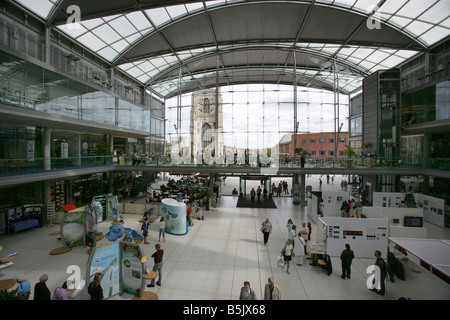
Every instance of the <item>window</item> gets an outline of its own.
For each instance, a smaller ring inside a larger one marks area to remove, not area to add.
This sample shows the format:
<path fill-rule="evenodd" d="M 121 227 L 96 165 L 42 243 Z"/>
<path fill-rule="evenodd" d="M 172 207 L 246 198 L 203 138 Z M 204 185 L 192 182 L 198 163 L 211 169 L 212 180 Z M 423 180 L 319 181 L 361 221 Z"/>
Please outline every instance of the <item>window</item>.
<path fill-rule="evenodd" d="M 307 139 L 302 139 L 301 144 L 303 146 L 307 146 Z"/>
<path fill-rule="evenodd" d="M 346 137 L 339 137 L 339 143 L 346 143 Z"/>
<path fill-rule="evenodd" d="M 206 98 L 204 99 L 203 108 L 203 113 L 208 114 L 210 113 L 210 102 L 208 98 Z"/>
<path fill-rule="evenodd" d="M 329 150 L 328 154 L 329 152 L 329 156 L 334 156 L 334 151 L 333 150 Z"/>
<path fill-rule="evenodd" d="M 310 140 L 310 144 L 316 144 L 316 138 L 311 138 Z"/>
<path fill-rule="evenodd" d="M 326 155 L 326 151 L 322 150 L 320 150 L 319 153 L 320 156 L 325 156 Z"/>
<path fill-rule="evenodd" d="M 334 144 L 335 143 L 335 139 L 333 138 L 329 138 L 329 144 Z"/>
<path fill-rule="evenodd" d="M 326 142 L 326 138 L 319 138 L 319 144 L 325 144 Z"/>

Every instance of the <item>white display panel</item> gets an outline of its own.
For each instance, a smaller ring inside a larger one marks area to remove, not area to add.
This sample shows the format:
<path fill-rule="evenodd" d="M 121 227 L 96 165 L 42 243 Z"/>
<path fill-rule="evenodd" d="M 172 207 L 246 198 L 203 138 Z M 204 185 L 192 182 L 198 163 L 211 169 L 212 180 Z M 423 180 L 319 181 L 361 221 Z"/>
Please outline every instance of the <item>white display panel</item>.
<path fill-rule="evenodd" d="M 349 244 L 354 253 L 356 258 L 374 258 L 374 253 L 376 249 L 382 252 L 382 256 L 386 257 L 387 251 L 389 228 L 389 220 L 384 218 L 374 219 L 340 218 L 334 217 L 319 218 L 326 227 L 326 241 L 327 255 L 339 257 L 342 252 L 345 248 L 345 244 Z"/>

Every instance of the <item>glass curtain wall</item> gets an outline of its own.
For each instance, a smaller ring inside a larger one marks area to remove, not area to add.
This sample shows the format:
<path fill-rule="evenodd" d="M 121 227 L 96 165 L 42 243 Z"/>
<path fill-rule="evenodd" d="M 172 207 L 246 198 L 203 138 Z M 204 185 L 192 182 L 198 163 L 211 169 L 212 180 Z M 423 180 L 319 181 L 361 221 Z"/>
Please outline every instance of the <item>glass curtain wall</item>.
<path fill-rule="evenodd" d="M 260 150 L 276 148 L 282 137 L 294 134 L 294 87 L 286 85 L 258 85 L 243 85 L 225 86 L 220 88 L 220 93 L 222 97 L 223 123 L 223 133 L 224 147 L 242 150 Z M 333 92 L 322 90 L 298 87 L 297 92 L 297 111 L 298 133 L 312 133 L 335 132 L 335 121 L 343 124 L 341 132 L 348 131 L 348 126 L 347 120 L 348 116 L 349 96 L 343 94 L 339 95 L 339 118 L 335 118 L 335 102 Z M 190 122 L 191 94 L 184 94 L 179 100 L 177 97 L 166 100 L 166 112 L 167 122 L 166 137 L 167 141 L 177 141 L 173 138 L 177 136 L 190 137 Z M 177 111 L 180 105 L 181 125 L 178 129 L 177 120 Z"/>

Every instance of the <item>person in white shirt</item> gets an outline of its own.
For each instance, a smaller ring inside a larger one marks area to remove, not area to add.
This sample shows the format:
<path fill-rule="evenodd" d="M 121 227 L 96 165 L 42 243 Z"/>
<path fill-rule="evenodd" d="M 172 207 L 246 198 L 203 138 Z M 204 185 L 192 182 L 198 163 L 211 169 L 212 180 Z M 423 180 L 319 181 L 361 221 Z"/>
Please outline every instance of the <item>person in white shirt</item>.
<path fill-rule="evenodd" d="M 292 261 L 292 256 L 294 248 L 292 244 L 292 240 L 290 239 L 289 238 L 287 245 L 283 248 L 282 252 L 284 256 L 284 260 L 286 264 L 286 271 L 289 275 L 290 274 L 289 270 L 290 264 L 291 259 Z"/>
<path fill-rule="evenodd" d="M 294 251 L 295 261 L 298 266 L 300 266 L 303 264 L 305 252 L 304 248 L 306 243 L 304 239 L 302 238 L 300 232 L 294 239 Z"/>
<path fill-rule="evenodd" d="M 160 218 L 159 227 L 159 243 L 161 240 L 161 235 L 163 235 L 163 240 L 165 243 L 165 226 L 164 217 L 162 217 Z"/>
<path fill-rule="evenodd" d="M 302 222 L 302 226 L 299 228 L 299 232 L 306 243 L 308 241 L 309 229 L 306 224 L 306 222 Z M 306 250 L 306 245 L 304 248 L 305 255 L 307 253 Z"/>

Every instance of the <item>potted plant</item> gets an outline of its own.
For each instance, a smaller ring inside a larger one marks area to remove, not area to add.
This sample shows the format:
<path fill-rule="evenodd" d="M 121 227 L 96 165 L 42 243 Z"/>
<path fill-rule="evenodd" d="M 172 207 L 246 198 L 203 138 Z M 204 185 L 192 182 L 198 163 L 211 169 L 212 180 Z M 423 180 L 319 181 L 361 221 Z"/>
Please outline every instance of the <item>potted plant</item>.
<path fill-rule="evenodd" d="M 295 155 L 300 155 L 301 157 L 300 162 L 301 160 L 301 166 L 303 169 L 304 165 L 305 158 L 306 156 L 310 156 L 312 155 L 311 151 L 301 148 L 294 148 L 296 149 L 294 151 Z"/>
<path fill-rule="evenodd" d="M 346 164 L 347 162 L 347 167 L 352 167 L 353 163 L 353 158 L 357 156 L 357 153 L 348 145 L 344 145 L 344 149 L 345 148 L 342 152 L 342 155 L 346 157 L 347 157 Z"/>

